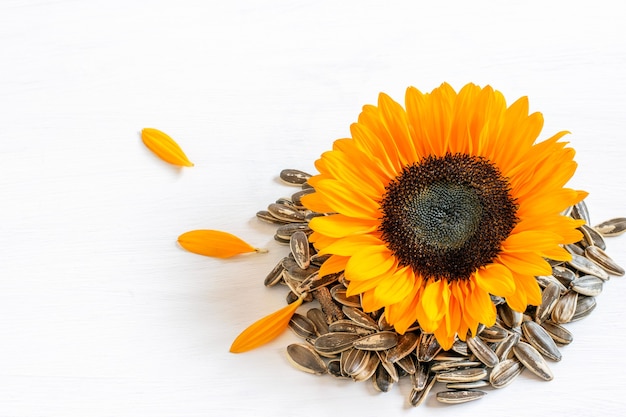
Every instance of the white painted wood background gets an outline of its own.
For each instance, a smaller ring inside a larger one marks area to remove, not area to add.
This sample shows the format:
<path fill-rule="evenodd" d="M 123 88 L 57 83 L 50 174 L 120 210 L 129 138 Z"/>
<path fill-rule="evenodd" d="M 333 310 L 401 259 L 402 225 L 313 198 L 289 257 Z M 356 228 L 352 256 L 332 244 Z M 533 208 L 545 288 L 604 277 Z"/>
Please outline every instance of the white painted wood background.
<path fill-rule="evenodd" d="M 407 405 L 408 380 L 386 394 L 377 394 L 371 386 L 304 374 L 292 369 L 284 357 L 284 347 L 297 338 L 288 333 L 264 348 L 240 356 L 227 353 L 232 339 L 252 321 L 284 305 L 285 289 L 263 287 L 263 277 L 286 251 L 272 240 L 273 227 L 256 221 L 254 213 L 291 190 L 277 182 L 277 173 L 286 166 L 313 171 L 313 161 L 338 138 L 346 136 L 362 105 L 375 102 L 379 90 L 401 101 L 408 85 L 428 91 L 446 80 L 458 89 L 468 81 L 495 86 L 511 101 L 528 94 L 532 110 L 545 113 L 544 138 L 567 129 L 580 166 L 572 185 L 590 191 L 588 202 L 594 222 L 626 214 L 626 42 L 623 5 L 616 1 L 454 1 L 266 1 L 0 0 L 0 416 L 397 416 L 421 413 L 525 416 L 529 415 L 616 416 L 626 409 L 624 361 L 626 283 L 622 277 L 609 280 L 592 316 L 570 326 L 576 341 L 563 349 L 563 361 L 551 365 L 556 378 L 547 384 L 526 373 L 505 390 L 492 390 L 479 402 L 449 407 L 440 406 L 432 396 L 418 411 Z M 175 243 L 177 235 L 195 228 L 217 228 L 232 232 L 271 252 L 227 261 L 208 259 L 182 251 Z M 164 164 L 142 146 L 138 132 L 144 127 L 156 127 L 174 136 L 197 166 L 181 171 Z M 626 265 L 626 237 L 611 239 L 607 252 Z"/>

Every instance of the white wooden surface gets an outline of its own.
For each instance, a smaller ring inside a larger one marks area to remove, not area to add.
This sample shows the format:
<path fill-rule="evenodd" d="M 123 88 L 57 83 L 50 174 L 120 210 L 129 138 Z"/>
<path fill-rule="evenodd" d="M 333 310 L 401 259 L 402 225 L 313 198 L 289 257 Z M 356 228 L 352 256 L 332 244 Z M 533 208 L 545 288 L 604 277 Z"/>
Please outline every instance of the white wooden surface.
<path fill-rule="evenodd" d="M 626 408 L 624 361 L 626 283 L 622 277 L 609 280 L 592 316 L 570 326 L 576 341 L 563 350 L 563 361 L 551 365 L 556 379 L 547 383 L 525 374 L 505 390 L 491 390 L 482 401 L 445 408 L 431 398 L 417 411 L 406 404 L 410 385 L 404 382 L 385 395 L 376 393 L 371 386 L 303 374 L 289 367 L 283 348 L 297 338 L 289 333 L 264 348 L 240 356 L 227 353 L 232 340 L 247 324 L 284 305 L 285 289 L 263 287 L 264 275 L 286 251 L 272 240 L 273 227 L 257 222 L 253 214 L 276 198 L 293 192 L 275 179 L 285 166 L 313 171 L 313 161 L 337 138 L 347 135 L 363 104 L 373 103 L 381 90 L 400 100 L 409 84 L 428 91 L 446 80 L 457 88 L 470 81 L 492 85 L 512 100 L 528 94 L 532 109 L 545 113 L 544 137 L 566 128 L 580 166 L 572 185 L 591 191 L 587 201 L 594 221 L 625 215 L 626 43 L 622 28 L 626 17 L 620 2 L 534 1 L 489 2 L 265 1 L 0 0 L 0 416 L 321 416 L 325 415 L 398 416 L 425 412 L 440 415 L 620 415 Z M 180 233 L 197 228 L 217 228 L 238 234 L 271 253 L 225 261 L 208 259 L 180 250 L 174 242 Z M 142 127 L 157 127 L 176 137 L 196 166 L 182 171 L 165 165 L 142 146 L 138 134 Z M 609 253 L 626 265 L 626 237 L 609 240 Z"/>

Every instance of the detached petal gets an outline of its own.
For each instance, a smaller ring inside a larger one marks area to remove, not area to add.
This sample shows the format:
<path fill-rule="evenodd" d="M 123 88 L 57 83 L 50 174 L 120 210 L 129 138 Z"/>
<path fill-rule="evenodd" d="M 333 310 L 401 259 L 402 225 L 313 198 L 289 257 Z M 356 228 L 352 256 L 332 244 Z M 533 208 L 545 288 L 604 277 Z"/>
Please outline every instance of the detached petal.
<path fill-rule="evenodd" d="M 230 348 L 230 352 L 235 353 L 240 353 L 251 350 L 269 342 L 279 336 L 287 327 L 291 318 L 297 309 L 303 302 L 303 298 L 301 297 L 294 302 L 267 316 L 257 321 L 244 330 L 234 341 Z"/>
<path fill-rule="evenodd" d="M 239 254 L 251 252 L 266 252 L 266 250 L 255 248 L 236 236 L 226 232 L 215 230 L 193 230 L 185 233 L 179 236 L 178 242 L 182 247 L 190 252 L 206 256 L 221 258 L 228 258 Z"/>
<path fill-rule="evenodd" d="M 178 144 L 169 136 L 163 132 L 153 128 L 144 128 L 141 133 L 141 138 L 145 145 L 161 159 L 171 164 L 190 167 L 195 166 L 189 160 Z"/>

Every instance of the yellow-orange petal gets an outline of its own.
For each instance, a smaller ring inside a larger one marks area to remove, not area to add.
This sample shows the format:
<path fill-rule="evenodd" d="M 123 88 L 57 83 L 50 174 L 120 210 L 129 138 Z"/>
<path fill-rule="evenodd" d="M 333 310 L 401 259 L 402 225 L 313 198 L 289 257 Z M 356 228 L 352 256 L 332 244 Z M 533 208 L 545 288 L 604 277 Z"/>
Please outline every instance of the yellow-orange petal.
<path fill-rule="evenodd" d="M 265 317 L 257 321 L 244 330 L 233 342 L 230 348 L 230 352 L 235 353 L 242 353 L 256 348 L 271 341 L 280 335 L 287 327 L 291 318 L 297 309 L 302 303 L 304 297 L 300 297 L 296 301 Z"/>
<path fill-rule="evenodd" d="M 194 165 L 187 157 L 179 145 L 167 134 L 159 130 L 152 128 L 144 128 L 141 133 L 141 137 L 144 144 L 154 153 L 160 158 L 168 163 L 180 166 L 192 167 Z"/>
<path fill-rule="evenodd" d="M 206 256 L 221 258 L 228 258 L 239 254 L 251 252 L 267 252 L 267 250 L 253 247 L 238 237 L 226 232 L 215 230 L 194 230 L 182 234 L 178 238 L 178 242 L 182 247 L 190 252 Z"/>
<path fill-rule="evenodd" d="M 474 273 L 474 277 L 476 284 L 490 294 L 501 296 L 507 296 L 511 294 L 515 291 L 515 283 L 511 271 L 503 265 L 496 263 L 494 263 L 478 270 Z"/>

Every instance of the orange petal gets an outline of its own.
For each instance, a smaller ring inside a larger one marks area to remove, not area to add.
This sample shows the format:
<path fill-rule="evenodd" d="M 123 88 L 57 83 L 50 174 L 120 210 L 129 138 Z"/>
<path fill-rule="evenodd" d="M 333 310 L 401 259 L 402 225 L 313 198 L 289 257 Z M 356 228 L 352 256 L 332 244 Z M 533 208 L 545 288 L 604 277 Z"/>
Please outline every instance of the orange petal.
<path fill-rule="evenodd" d="M 185 249 L 194 253 L 206 256 L 221 258 L 228 258 L 240 254 L 250 252 L 267 252 L 267 250 L 255 248 L 239 238 L 229 233 L 216 230 L 193 230 L 185 233 L 179 236 L 178 243 Z"/>
<path fill-rule="evenodd" d="M 279 336 L 287 327 L 291 318 L 297 309 L 303 302 L 303 298 L 301 297 L 294 302 L 267 316 L 257 321 L 244 330 L 234 341 L 230 348 L 230 352 L 235 353 L 240 353 L 251 350 L 269 342 Z"/>
<path fill-rule="evenodd" d="M 161 159 L 171 164 L 190 167 L 195 166 L 189 160 L 178 144 L 169 136 L 163 132 L 153 128 L 144 128 L 141 133 L 141 138 L 145 145 Z"/>

